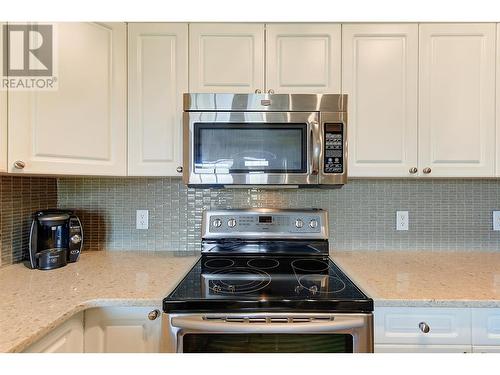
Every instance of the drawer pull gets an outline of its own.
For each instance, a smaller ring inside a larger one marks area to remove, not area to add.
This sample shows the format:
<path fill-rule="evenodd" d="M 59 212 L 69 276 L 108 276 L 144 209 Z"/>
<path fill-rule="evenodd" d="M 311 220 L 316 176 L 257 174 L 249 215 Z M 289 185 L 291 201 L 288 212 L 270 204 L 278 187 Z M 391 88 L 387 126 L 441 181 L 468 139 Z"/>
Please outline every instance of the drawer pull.
<path fill-rule="evenodd" d="M 430 328 L 428 324 L 424 322 L 420 322 L 419 325 L 419 329 L 424 333 L 428 333 L 430 330 Z"/>

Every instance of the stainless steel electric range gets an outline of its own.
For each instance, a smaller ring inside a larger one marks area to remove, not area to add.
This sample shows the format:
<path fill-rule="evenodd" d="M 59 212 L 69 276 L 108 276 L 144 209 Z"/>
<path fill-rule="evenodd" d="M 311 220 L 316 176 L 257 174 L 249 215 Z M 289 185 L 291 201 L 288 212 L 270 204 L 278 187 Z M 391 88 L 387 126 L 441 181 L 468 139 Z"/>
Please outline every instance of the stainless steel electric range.
<path fill-rule="evenodd" d="M 249 209 L 237 210 L 204 211 L 202 223 L 202 257 L 170 295 L 163 300 L 163 323 L 162 347 L 164 352 L 310 352 L 373 352 L 373 325 L 372 320 L 373 302 L 329 258 L 327 211 L 314 209 L 302 210 Z"/>

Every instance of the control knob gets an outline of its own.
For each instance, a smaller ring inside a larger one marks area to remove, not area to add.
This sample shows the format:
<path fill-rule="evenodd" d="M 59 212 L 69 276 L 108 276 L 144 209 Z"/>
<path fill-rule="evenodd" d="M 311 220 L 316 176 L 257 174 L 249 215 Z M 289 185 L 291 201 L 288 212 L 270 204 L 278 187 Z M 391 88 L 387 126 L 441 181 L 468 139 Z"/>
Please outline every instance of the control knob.
<path fill-rule="evenodd" d="M 301 219 L 296 219 L 295 222 L 295 227 L 298 228 L 302 228 L 304 224 L 303 220 Z"/>
<path fill-rule="evenodd" d="M 213 227 L 216 227 L 217 228 L 221 226 L 222 224 L 222 223 L 221 219 L 217 218 L 215 219 L 214 219 L 212 223 Z"/>
<path fill-rule="evenodd" d="M 75 244 L 81 242 L 81 236 L 77 234 L 73 235 L 70 239 L 73 244 Z"/>
<path fill-rule="evenodd" d="M 232 218 L 228 220 L 227 225 L 231 228 L 235 227 L 236 225 L 236 219 Z"/>
<path fill-rule="evenodd" d="M 316 219 L 312 219 L 309 223 L 310 228 L 314 228 L 313 229 L 317 227 L 318 225 L 318 221 Z"/>

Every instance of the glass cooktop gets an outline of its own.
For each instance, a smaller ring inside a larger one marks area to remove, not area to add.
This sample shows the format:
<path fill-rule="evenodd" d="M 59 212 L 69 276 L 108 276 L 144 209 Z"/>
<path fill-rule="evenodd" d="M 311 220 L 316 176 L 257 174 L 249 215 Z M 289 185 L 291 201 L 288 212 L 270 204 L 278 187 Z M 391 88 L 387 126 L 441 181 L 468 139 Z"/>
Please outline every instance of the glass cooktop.
<path fill-rule="evenodd" d="M 319 312 L 369 312 L 373 310 L 373 301 L 369 298 L 327 257 L 307 256 L 309 257 L 243 256 L 226 257 L 222 256 L 203 256 L 177 287 L 163 302 L 163 310 L 167 313 L 179 312 L 220 311 L 288 311 Z"/>

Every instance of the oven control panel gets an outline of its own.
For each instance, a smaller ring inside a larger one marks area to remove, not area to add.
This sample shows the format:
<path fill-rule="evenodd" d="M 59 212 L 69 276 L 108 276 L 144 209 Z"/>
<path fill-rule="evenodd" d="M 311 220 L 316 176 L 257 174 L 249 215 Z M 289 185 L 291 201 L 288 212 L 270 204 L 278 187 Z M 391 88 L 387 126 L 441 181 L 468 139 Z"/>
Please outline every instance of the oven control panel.
<path fill-rule="evenodd" d="M 344 144 L 343 123 L 325 123 L 324 128 L 324 173 L 343 173 L 344 157 Z"/>
<path fill-rule="evenodd" d="M 302 238 L 322 238 L 327 235 L 327 222 L 326 211 L 320 210 L 282 210 L 260 209 L 250 210 L 234 210 L 208 211 L 204 212 L 203 221 L 203 238 L 220 238 L 224 236 L 243 238 L 249 237 L 250 238 L 260 237 L 265 238 L 285 238 L 290 236 Z"/>

